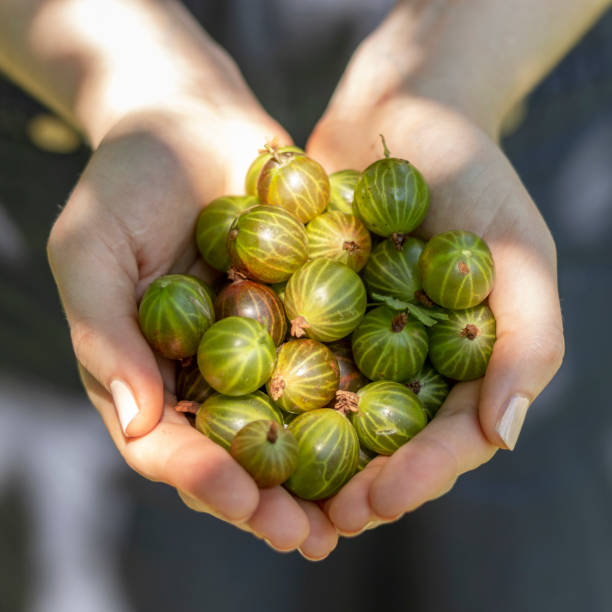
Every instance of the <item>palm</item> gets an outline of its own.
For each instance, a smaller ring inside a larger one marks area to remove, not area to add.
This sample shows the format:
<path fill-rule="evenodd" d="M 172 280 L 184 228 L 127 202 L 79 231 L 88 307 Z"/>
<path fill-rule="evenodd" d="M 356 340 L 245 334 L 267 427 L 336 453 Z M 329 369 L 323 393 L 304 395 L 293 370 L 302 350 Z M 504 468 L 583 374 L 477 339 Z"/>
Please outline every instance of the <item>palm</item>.
<path fill-rule="evenodd" d="M 249 131 L 242 130 L 241 147 L 215 135 L 209 123 L 197 117 L 141 117 L 118 126 L 97 149 L 56 226 L 50 242 L 50 259 L 71 327 L 73 341 L 85 387 L 126 461 L 143 476 L 173 485 L 190 508 L 215 514 L 270 541 L 278 549 L 292 549 L 300 545 L 303 553 L 316 558 L 328 554 L 336 540 L 335 532 L 316 504 L 296 501 L 281 487 L 259 492 L 253 480 L 226 452 L 190 426 L 185 416 L 174 411 L 174 365 L 168 360 L 156 358 L 140 334 L 137 321 L 137 302 L 152 279 L 169 272 L 191 272 L 209 280 L 215 273 L 197 257 L 193 235 L 196 218 L 201 207 L 219 195 L 242 192 L 247 165 L 268 138 L 283 131 L 275 124 L 254 124 Z M 118 377 L 129 383 L 140 408 L 136 432 L 126 439 L 118 421 L 113 400 L 107 388 Z"/>
<path fill-rule="evenodd" d="M 504 155 L 490 138 L 463 117 L 435 104 L 422 101 L 396 100 L 380 107 L 364 119 L 336 120 L 329 115 L 321 121 L 310 140 L 308 151 L 331 171 L 347 168 L 362 169 L 383 154 L 379 134 L 383 133 L 392 155 L 408 159 L 422 172 L 431 189 L 431 204 L 426 220 L 416 232 L 424 238 L 452 229 L 472 230 L 482 236 L 491 248 L 496 266 L 496 284 L 490 296 L 490 305 L 496 317 L 498 340 L 484 381 L 457 384 L 434 421 L 418 436 L 390 458 L 379 458 L 347 485 L 327 506 L 331 519 L 342 532 L 356 532 L 372 519 L 396 517 L 445 492 L 460 474 L 490 459 L 497 447 L 506 445 L 495 429 L 501 410 L 515 391 L 523 392 L 532 399 L 545 386 L 555 370 L 561 329 L 556 283 L 554 243 L 542 218 Z M 525 361 L 534 366 L 531 373 L 520 367 Z"/>

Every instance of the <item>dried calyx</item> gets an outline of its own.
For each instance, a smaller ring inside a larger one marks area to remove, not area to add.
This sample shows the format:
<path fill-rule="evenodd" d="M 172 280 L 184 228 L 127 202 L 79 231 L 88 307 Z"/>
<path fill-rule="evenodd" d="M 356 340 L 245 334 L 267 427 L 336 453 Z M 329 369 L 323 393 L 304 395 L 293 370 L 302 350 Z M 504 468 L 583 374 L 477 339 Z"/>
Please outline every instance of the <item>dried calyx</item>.
<path fill-rule="evenodd" d="M 418 290 L 414 293 L 415 297 L 422 305 L 426 307 L 431 308 L 435 305 L 434 303 L 427 295 L 423 290 Z"/>
<path fill-rule="evenodd" d="M 416 380 L 412 382 L 407 384 L 406 386 L 411 389 L 414 393 L 418 395 L 420 391 L 422 386 L 420 382 Z"/>
<path fill-rule="evenodd" d="M 345 241 L 343 244 L 343 250 L 348 250 L 350 254 L 351 253 L 359 249 L 360 248 L 358 244 L 354 241 Z"/>
<path fill-rule="evenodd" d="M 276 374 L 270 381 L 270 395 L 273 400 L 278 400 L 283 394 L 286 385 L 285 381 L 280 374 Z"/>
<path fill-rule="evenodd" d="M 398 314 L 392 319 L 391 324 L 391 328 L 393 332 L 398 333 L 402 331 L 407 323 L 408 317 L 406 313 L 403 312 Z"/>
<path fill-rule="evenodd" d="M 403 233 L 393 232 L 391 236 L 391 239 L 397 251 L 402 251 L 404 245 L 406 241 L 407 236 Z"/>
<path fill-rule="evenodd" d="M 467 324 L 460 332 L 461 337 L 467 338 L 469 340 L 474 340 L 480 333 L 480 329 L 476 326 L 472 324 Z"/>
<path fill-rule="evenodd" d="M 242 272 L 233 266 L 228 269 L 227 275 L 229 280 L 236 282 L 239 281 L 243 281 L 248 279 L 247 275 Z"/>
<path fill-rule="evenodd" d="M 193 401 L 183 400 L 178 402 L 174 409 L 178 412 L 192 414 L 196 415 L 200 407 L 200 403 Z"/>
<path fill-rule="evenodd" d="M 342 390 L 338 390 L 336 393 L 336 398 L 334 408 L 339 412 L 346 416 L 350 412 L 358 412 L 359 397 L 356 393 Z"/>
<path fill-rule="evenodd" d="M 297 338 L 299 338 L 307 334 L 305 331 L 310 325 L 306 319 L 302 316 L 299 316 L 292 320 L 291 321 L 291 335 Z"/>

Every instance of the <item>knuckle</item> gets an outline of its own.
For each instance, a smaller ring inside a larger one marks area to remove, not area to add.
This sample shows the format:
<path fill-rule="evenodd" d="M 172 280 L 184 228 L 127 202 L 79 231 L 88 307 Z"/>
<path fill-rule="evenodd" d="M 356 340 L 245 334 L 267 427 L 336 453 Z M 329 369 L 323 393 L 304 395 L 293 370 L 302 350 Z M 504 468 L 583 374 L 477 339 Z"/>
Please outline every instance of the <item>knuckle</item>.
<path fill-rule="evenodd" d="M 95 348 L 97 341 L 97 334 L 94 329 L 82 322 L 78 322 L 71 325 L 71 338 L 74 352 L 78 361 L 86 370 L 91 371 L 91 367 L 92 356 L 95 352 Z"/>
<path fill-rule="evenodd" d="M 545 336 L 540 338 L 536 346 L 537 354 L 539 359 L 550 368 L 552 374 L 556 373 L 562 364 L 565 353 L 565 346 L 563 334 L 557 331 L 553 331 Z"/>

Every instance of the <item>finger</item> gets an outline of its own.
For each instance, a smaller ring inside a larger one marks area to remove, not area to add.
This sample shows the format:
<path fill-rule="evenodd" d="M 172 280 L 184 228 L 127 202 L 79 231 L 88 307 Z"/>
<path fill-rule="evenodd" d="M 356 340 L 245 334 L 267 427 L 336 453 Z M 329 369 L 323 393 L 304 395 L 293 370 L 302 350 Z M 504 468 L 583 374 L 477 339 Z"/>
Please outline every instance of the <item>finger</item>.
<path fill-rule="evenodd" d="M 260 502 L 256 510 L 247 523 L 254 533 L 265 539 L 268 544 L 279 552 L 286 552 L 296 550 L 308 537 L 310 528 L 308 518 L 296 501 L 286 490 L 279 486 L 260 490 Z"/>
<path fill-rule="evenodd" d="M 268 545 L 279 552 L 289 552 L 299 547 L 300 553 L 310 560 L 320 560 L 326 557 L 337 544 L 337 534 L 321 510 L 315 504 L 294 498 L 295 506 L 287 500 L 292 497 L 283 489 L 277 487 L 260 491 L 260 504 L 247 523 L 235 523 L 236 527 L 266 541 Z M 206 505 L 182 491 L 178 491 L 180 499 L 192 510 L 219 517 Z"/>
<path fill-rule="evenodd" d="M 310 509 L 303 509 L 300 500 L 293 499 L 289 493 L 280 487 L 260 490 L 260 504 L 246 523 L 235 523 L 235 526 L 260 538 L 265 540 L 267 544 L 279 552 L 288 552 L 296 549 L 310 539 L 310 523 L 315 522 L 315 531 L 322 531 L 318 523 L 323 521 L 315 516 L 311 522 Z M 209 514 L 222 518 L 214 513 L 211 508 L 183 491 L 179 491 L 179 496 L 186 505 L 195 511 Z"/>
<path fill-rule="evenodd" d="M 475 468 L 489 460 L 497 449 L 484 437 L 478 418 L 477 404 L 481 385 L 480 380 L 456 385 L 435 417 L 417 436 L 401 447 L 387 460 L 372 483 L 369 492 L 369 501 L 374 514 L 384 520 L 393 520 L 425 503 L 442 495 L 451 489 L 459 475 Z"/>
<path fill-rule="evenodd" d="M 383 465 L 388 459 L 384 457 L 376 457 L 363 470 L 354 475 L 348 483 L 326 504 L 326 511 L 330 519 L 342 536 L 355 536 L 362 532 L 368 524 L 378 519 L 371 508 L 369 500 L 369 491 L 373 482 L 381 471 Z"/>
<path fill-rule="evenodd" d="M 217 514 L 208 506 L 198 499 L 193 497 L 184 491 L 177 490 L 180 499 L 187 507 L 196 512 L 210 515 L 221 520 L 225 520 L 222 516 Z M 256 535 L 250 527 L 245 523 L 234 522 L 233 525 L 242 531 Z"/>
<path fill-rule="evenodd" d="M 299 547 L 299 552 L 307 559 L 313 561 L 319 561 L 324 559 L 336 548 L 338 541 L 338 533 L 320 507 L 315 503 L 299 499 L 295 499 L 306 515 L 310 525 L 309 535 Z"/>
<path fill-rule="evenodd" d="M 81 368 L 81 375 L 90 398 L 100 413 L 115 444 L 130 467 L 148 479 L 165 483 L 198 500 L 215 515 L 233 523 L 243 523 L 249 520 L 259 505 L 259 491 L 251 478 L 229 453 L 192 427 L 184 416 L 176 412 L 172 406 L 166 406 L 162 420 L 150 433 L 138 438 L 124 438 L 114 407 L 111 395 L 88 373 Z"/>
<path fill-rule="evenodd" d="M 501 448 L 514 449 L 529 406 L 554 376 L 562 362 L 564 350 L 562 323 L 555 271 L 554 252 L 548 258 L 527 243 L 515 241 L 493 241 L 492 250 L 496 265 L 496 283 L 489 302 L 496 319 L 497 337 L 484 380 L 480 405 L 480 419 L 483 430 L 490 441 Z"/>
<path fill-rule="evenodd" d="M 163 407 L 163 384 L 155 358 L 139 329 L 135 288 L 138 276 L 137 265 L 124 237 L 118 238 L 116 229 L 108 230 L 107 240 L 114 240 L 117 246 L 110 248 L 91 227 L 102 227 L 102 221 L 96 224 L 90 219 L 82 219 L 87 215 L 82 204 L 78 212 L 66 211 L 55 225 L 48 246 L 49 259 L 70 327 L 71 336 L 76 356 L 80 364 L 113 396 L 124 434 L 134 436 L 144 435 L 154 427 L 160 419 Z M 88 232 L 81 227 L 90 227 Z"/>

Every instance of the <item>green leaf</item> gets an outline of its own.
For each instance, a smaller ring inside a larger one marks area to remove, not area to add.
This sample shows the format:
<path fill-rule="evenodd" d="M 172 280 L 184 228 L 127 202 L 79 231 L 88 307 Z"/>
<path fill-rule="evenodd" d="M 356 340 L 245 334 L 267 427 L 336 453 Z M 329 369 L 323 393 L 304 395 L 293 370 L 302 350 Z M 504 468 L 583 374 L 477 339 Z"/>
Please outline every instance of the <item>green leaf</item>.
<path fill-rule="evenodd" d="M 393 310 L 400 311 L 407 311 L 420 322 L 428 327 L 435 325 L 440 320 L 448 320 L 448 314 L 438 307 L 428 308 L 406 302 L 397 298 L 376 293 L 372 293 L 371 298 L 384 304 Z"/>
<path fill-rule="evenodd" d="M 371 296 L 375 301 L 382 303 L 387 306 L 393 310 L 402 311 L 406 310 L 409 304 L 404 301 L 394 297 L 380 294 L 376 293 L 372 293 Z"/>
<path fill-rule="evenodd" d="M 410 313 L 410 314 L 424 325 L 430 327 L 436 324 L 438 320 L 430 316 L 428 312 L 424 308 L 410 304 L 408 304 L 407 309 Z"/>

